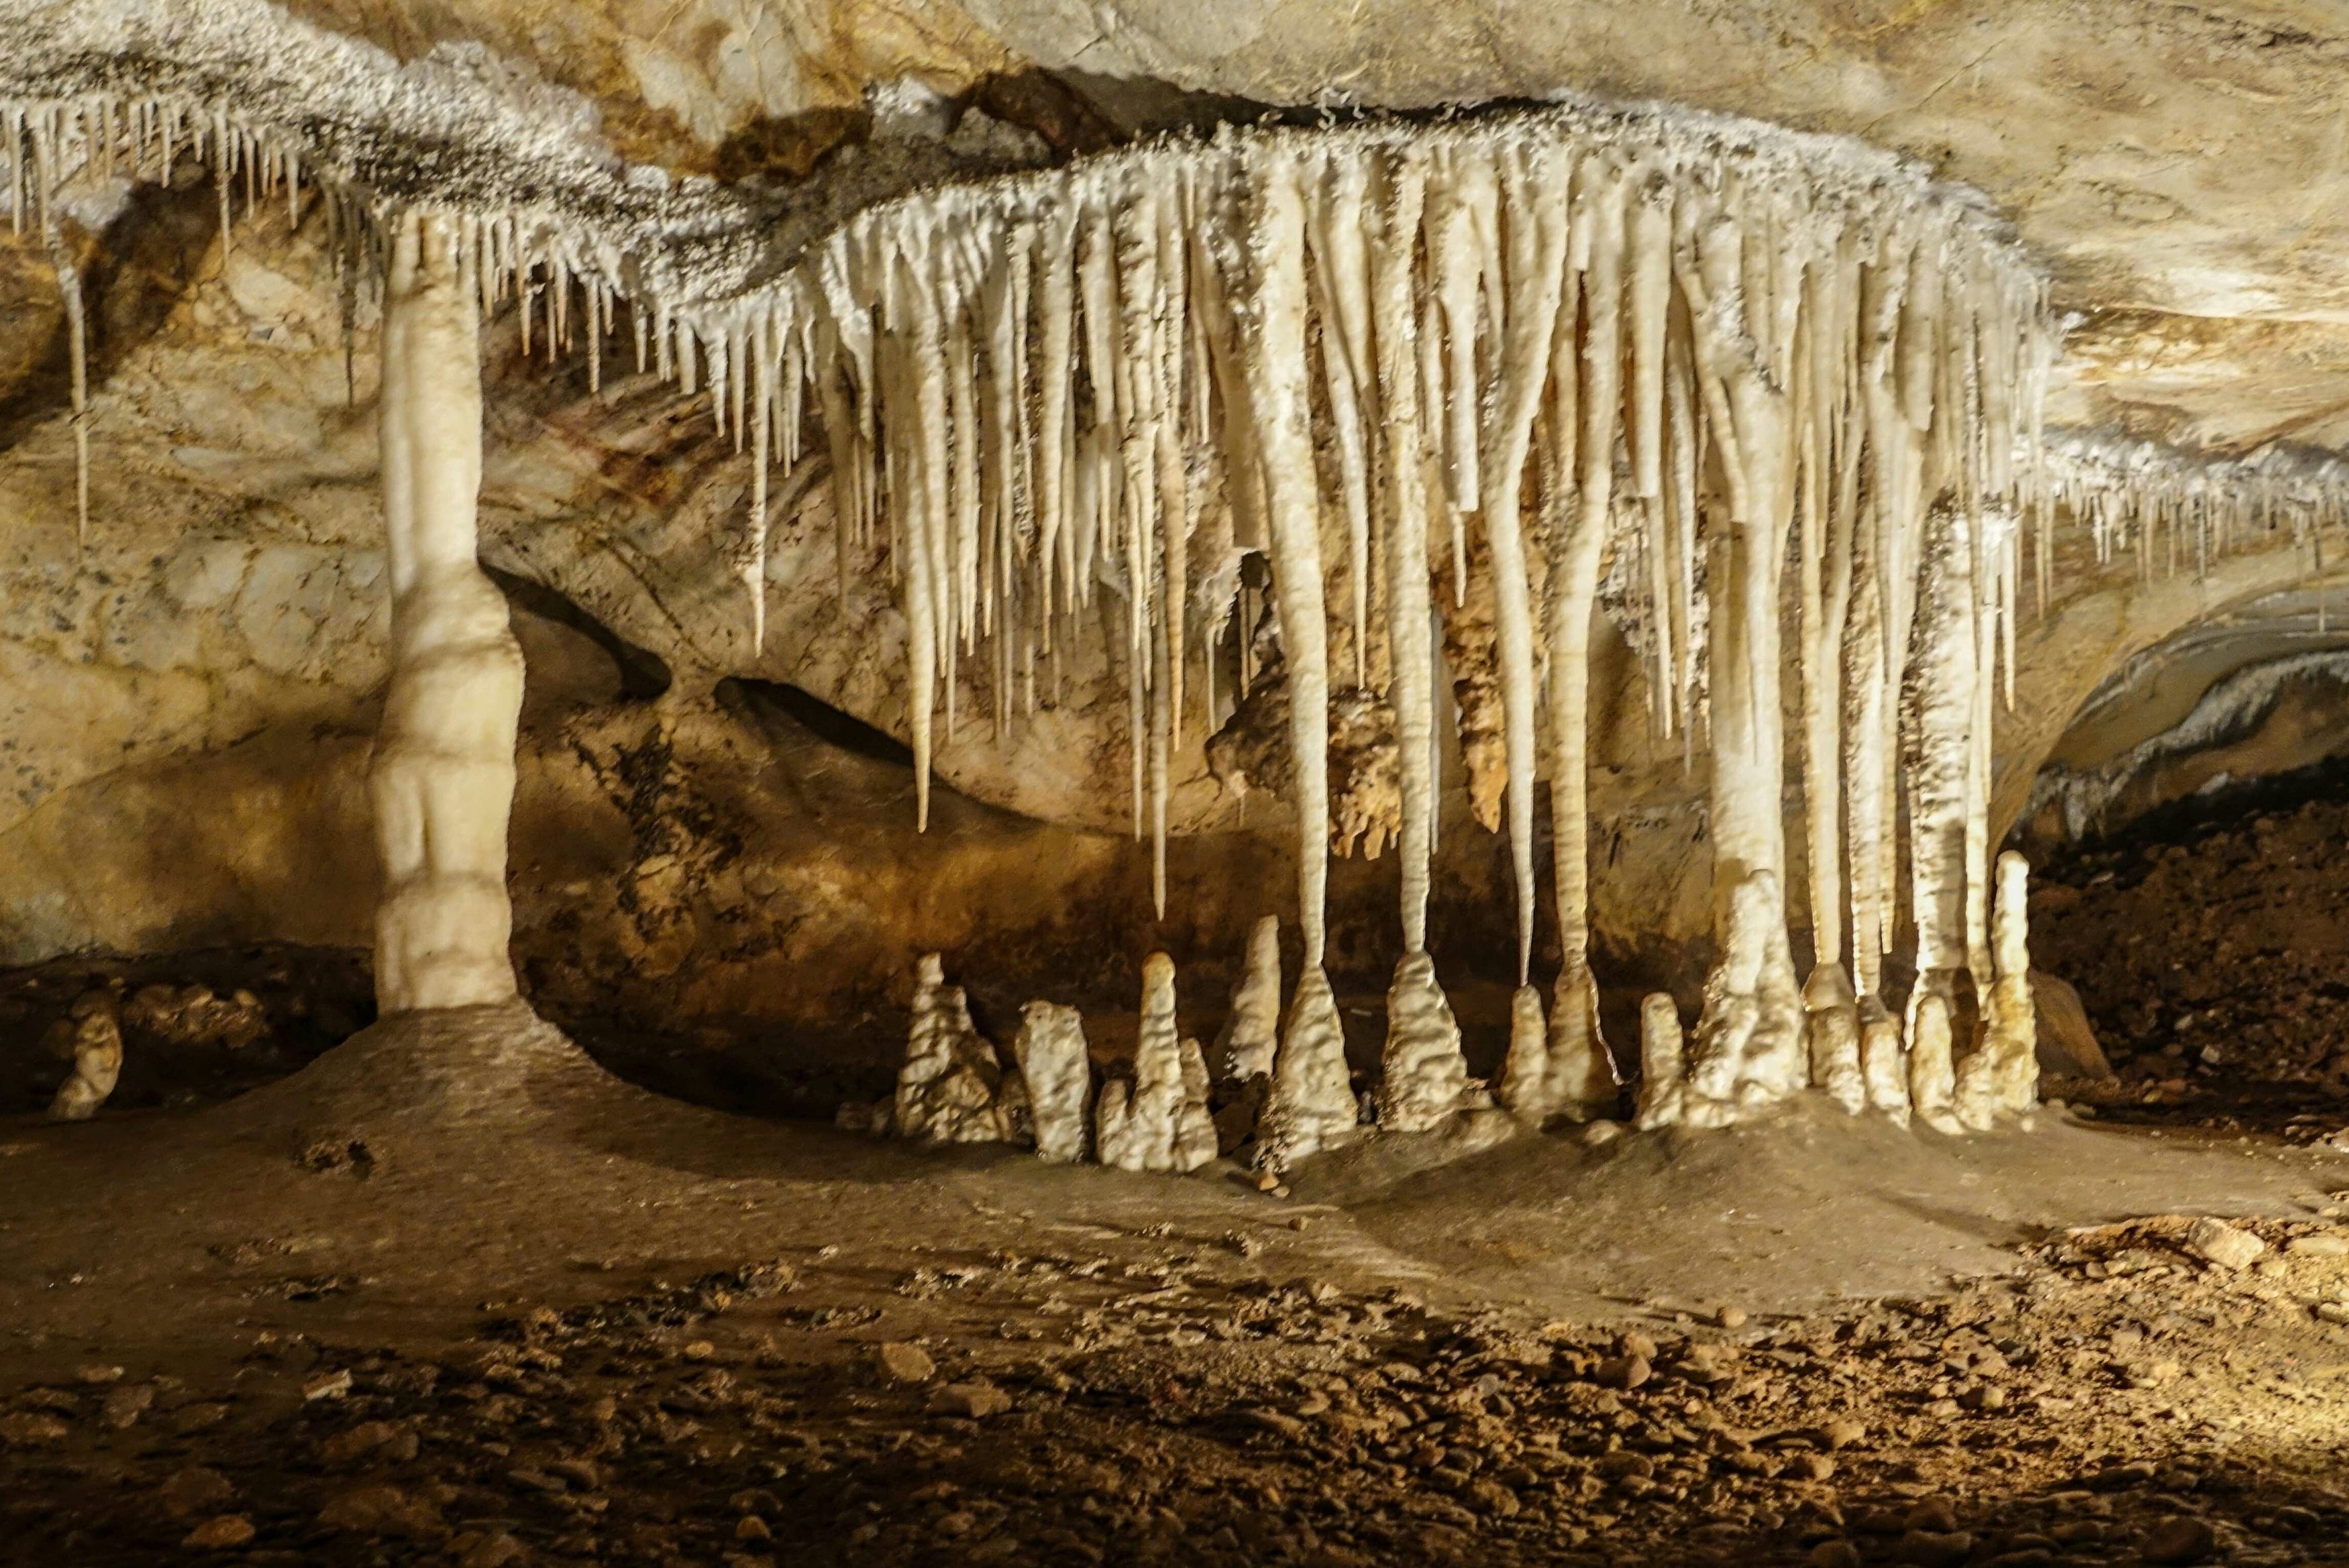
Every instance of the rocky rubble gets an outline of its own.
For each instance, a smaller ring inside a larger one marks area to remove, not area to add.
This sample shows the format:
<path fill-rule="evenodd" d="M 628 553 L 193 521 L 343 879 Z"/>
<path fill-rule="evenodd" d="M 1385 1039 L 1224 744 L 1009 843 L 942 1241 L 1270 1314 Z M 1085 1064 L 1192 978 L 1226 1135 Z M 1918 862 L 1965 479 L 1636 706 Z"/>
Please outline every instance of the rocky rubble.
<path fill-rule="evenodd" d="M 2118 842 L 2085 848 L 2044 867 L 2032 903 L 2034 963 L 2072 981 L 2114 1072 L 2110 1078 L 2051 1081 L 2047 1092 L 2106 1116 L 2277 1130 L 2302 1142 L 2332 1139 L 2349 1128 L 2349 929 L 2341 913 L 2339 847 L 2349 831 L 2349 802 L 2318 800 L 2199 827 L 2185 842 Z"/>
<path fill-rule="evenodd" d="M 1413 1563 L 1984 1565 L 2335 1563 L 2349 1533 L 2349 1495 L 2333 1471 L 2349 1330 L 2311 1306 L 2349 1296 L 2349 1231 L 2337 1224 L 2168 1216 L 2054 1235 L 2017 1259 L 2014 1274 L 1931 1300 L 1868 1300 L 1818 1317 L 1750 1316 L 1735 1305 L 1648 1302 L 1609 1325 L 1495 1309 L 1451 1315 L 1402 1286 L 1368 1295 L 1257 1270 L 1254 1234 L 1177 1239 L 1162 1227 L 1072 1252 L 922 1254 L 899 1275 L 827 1248 L 570 1307 L 509 1305 L 445 1348 L 377 1347 L 264 1331 L 232 1375 L 205 1382 L 71 1367 L 0 1403 L 0 1522 L 26 1561 L 140 1564 L 186 1553 L 245 1563 Z"/>

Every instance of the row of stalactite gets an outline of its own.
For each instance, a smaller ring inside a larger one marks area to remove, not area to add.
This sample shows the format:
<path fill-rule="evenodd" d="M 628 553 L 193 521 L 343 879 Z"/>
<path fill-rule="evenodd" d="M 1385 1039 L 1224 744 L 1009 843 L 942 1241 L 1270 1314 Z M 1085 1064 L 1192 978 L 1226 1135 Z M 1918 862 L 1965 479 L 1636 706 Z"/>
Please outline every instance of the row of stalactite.
<path fill-rule="evenodd" d="M 1299 821 L 1297 906 L 1307 962 L 1286 1028 L 1297 1039 L 1338 1033 L 1321 964 L 1335 713 L 1368 717 L 1393 779 L 1403 947 L 1393 1017 L 1449 1020 L 1424 952 L 1445 662 L 1491 698 L 1473 720 L 1497 736 L 1524 983 L 1534 947 L 1537 779 L 1547 779 L 1560 952 L 1538 1081 L 1563 1106 L 1606 1056 L 1588 965 L 1587 762 L 1593 608 L 1605 597 L 1642 660 L 1654 725 L 1707 755 L 1718 964 L 1684 1074 L 1689 1119 L 1724 1119 L 1806 1080 L 1806 1003 L 1876 1015 L 1896 931 L 1914 932 L 1910 1036 L 1925 1002 L 1996 988 L 1987 795 L 1996 690 L 2013 675 L 2013 635 L 2029 522 L 2044 603 L 2055 500 L 2096 518 L 2100 551 L 2123 533 L 2068 464 L 2049 470 L 2038 416 L 2056 336 L 2039 275 L 1972 201 L 1856 145 L 1697 116 L 1574 105 L 1474 119 L 1224 134 L 888 202 L 848 222 L 777 281 L 712 300 L 627 290 L 658 273 L 605 233 L 515 211 L 459 212 L 432 231 L 463 256 L 484 310 L 515 295 L 550 355 L 585 340 L 593 380 L 625 314 L 638 366 L 709 393 L 719 430 L 752 454 L 750 516 L 728 551 L 763 622 L 770 473 L 821 423 L 843 545 L 885 543 L 905 617 L 907 716 L 926 820 L 931 755 L 966 686 L 989 686 L 999 722 L 1033 694 L 1035 660 L 1101 625 L 1100 596 L 1118 606 L 1136 825 L 1164 851 L 1171 759 L 1247 693 L 1216 688 L 1232 639 L 1247 672 L 1261 637 L 1238 609 L 1255 555 L 1287 712 L 1285 779 Z M 212 160 L 224 207 L 321 184 L 347 298 L 385 257 L 386 204 L 223 108 L 93 97 L 0 107 L 13 210 L 47 228 L 59 180 L 167 172 L 183 150 Z M 2216 540 L 2311 515 L 2305 497 L 2272 487 L 2198 500 L 2175 486 L 2135 497 L 2138 538 Z M 1797 985 L 1787 926 L 1798 853 L 1816 968 Z M 1790 772 L 1802 784 L 1801 844 L 1789 850 L 1784 795 Z M 88 438 L 76 308 L 76 433 Z"/>

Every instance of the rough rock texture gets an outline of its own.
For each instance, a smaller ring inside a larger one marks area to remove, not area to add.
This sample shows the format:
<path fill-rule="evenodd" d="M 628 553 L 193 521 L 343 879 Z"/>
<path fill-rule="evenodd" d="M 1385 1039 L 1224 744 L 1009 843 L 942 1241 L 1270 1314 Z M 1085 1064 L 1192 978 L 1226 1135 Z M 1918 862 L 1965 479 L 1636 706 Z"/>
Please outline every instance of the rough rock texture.
<path fill-rule="evenodd" d="M 1387 1034 L 1378 1090 L 1378 1125 L 1384 1130 L 1424 1133 L 1437 1129 L 1463 1110 L 1489 1107 L 1490 1095 L 1468 1075 L 1458 1026 L 1437 980 L 1433 958 L 1423 953 L 1406 954 L 1398 965 L 1387 999 Z"/>
<path fill-rule="evenodd" d="M 1011 1049 L 1026 1087 L 1037 1154 L 1045 1161 L 1064 1163 L 1081 1161 L 1086 1153 L 1092 1093 L 1092 1071 L 1081 1015 L 1076 1008 L 1041 1000 L 1027 1004 Z"/>
<path fill-rule="evenodd" d="M 85 1120 L 94 1115 L 114 1091 L 121 1071 L 124 1052 L 119 1009 L 117 1000 L 109 991 L 94 991 L 75 1002 L 69 1021 L 59 1022 L 53 1045 L 71 1057 L 72 1070 L 51 1101 L 47 1113 L 53 1120 Z"/>
<path fill-rule="evenodd" d="M 1217 1138 L 1208 1105 L 1208 1080 L 1203 1054 L 1196 1040 L 1180 1037 L 1176 1019 L 1175 974 L 1173 961 L 1163 954 L 1153 954 L 1144 965 L 1141 1018 L 1131 1078 L 1112 1078 L 1102 1086 L 1096 1111 L 1095 1145 L 1101 1163 L 1133 1171 L 1189 1172 L 1211 1162 L 1217 1153 Z"/>
<path fill-rule="evenodd" d="M 905 1063 L 898 1077 L 891 1130 L 900 1137 L 935 1143 L 1001 1141 L 1012 1134 L 1005 1095 L 1006 1078 L 992 1045 L 973 1026 L 963 989 L 945 984 L 941 958 L 936 954 L 925 955 L 918 968 Z"/>

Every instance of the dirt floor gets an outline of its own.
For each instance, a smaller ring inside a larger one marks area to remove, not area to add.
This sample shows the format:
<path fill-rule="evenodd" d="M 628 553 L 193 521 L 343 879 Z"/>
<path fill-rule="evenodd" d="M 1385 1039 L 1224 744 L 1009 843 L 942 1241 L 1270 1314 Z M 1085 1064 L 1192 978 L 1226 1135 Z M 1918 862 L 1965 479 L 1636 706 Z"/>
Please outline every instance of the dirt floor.
<path fill-rule="evenodd" d="M 2349 1158 L 2267 1135 L 2084 1124 L 2056 1110 L 2033 1132 L 1953 1141 L 1802 1105 L 1778 1124 L 1693 1137 L 1524 1137 L 1483 1151 L 1390 1136 L 1309 1166 L 1278 1196 L 1226 1168 L 1183 1179 L 1051 1167 L 1009 1150 L 923 1150 L 684 1105 L 619 1083 L 520 1013 L 380 1025 L 296 1074 L 220 1105 L 112 1112 L 88 1125 L 0 1124 L 0 1558 L 22 1563 L 2271 1563 L 2348 1562 Z"/>

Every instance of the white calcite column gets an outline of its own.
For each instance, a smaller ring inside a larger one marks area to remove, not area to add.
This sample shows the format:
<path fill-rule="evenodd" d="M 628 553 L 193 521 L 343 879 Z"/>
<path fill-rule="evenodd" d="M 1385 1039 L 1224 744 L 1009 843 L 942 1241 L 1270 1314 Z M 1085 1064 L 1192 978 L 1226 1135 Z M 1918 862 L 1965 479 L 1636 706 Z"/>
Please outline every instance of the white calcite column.
<path fill-rule="evenodd" d="M 1868 1106 L 1905 1129 L 1911 1118 L 1908 1056 L 1899 1023 L 1872 993 L 1860 998 L 1859 1012 L 1861 1065 Z"/>
<path fill-rule="evenodd" d="M 514 750 L 524 671 L 502 594 L 478 568 L 476 524 L 482 436 L 473 238 L 470 225 L 442 214 L 409 211 L 394 220 L 383 309 L 380 410 L 381 473 L 391 594 L 391 675 L 367 781 L 385 883 L 377 918 L 376 975 L 378 1006 L 385 1014 L 507 1002 L 517 995 L 508 948 L 512 919 L 506 886 L 507 833 L 515 779 Z"/>
<path fill-rule="evenodd" d="M 1867 1108 L 1868 1099 L 1862 1062 L 1860 1008 L 1842 964 L 1824 961 L 1816 966 L 1804 990 L 1810 1054 L 1810 1081 L 1848 1113 L 1857 1115 Z"/>
<path fill-rule="evenodd" d="M 1091 1063 L 1081 1012 L 1075 1007 L 1038 1000 L 1024 1006 L 1020 1029 L 1013 1041 L 1013 1054 L 1026 1085 L 1038 1156 L 1050 1162 L 1075 1162 L 1084 1157 L 1092 1096 Z"/>
<path fill-rule="evenodd" d="M 1523 1120 L 1538 1128 L 1557 1109 L 1550 1093 L 1548 1037 L 1545 1011 L 1538 988 L 1521 985 L 1512 995 L 1510 1035 L 1496 1093 L 1503 1107 Z"/>
<path fill-rule="evenodd" d="M 1959 1118 L 1971 1130 L 1986 1130 L 2002 1115 L 2024 1116 L 2035 1108 L 2037 1081 L 2035 1013 L 2030 983 L 2027 936 L 2028 862 L 2020 854 L 2008 851 L 1997 859 L 1996 897 L 1991 921 L 1995 976 L 1982 1005 L 1982 1017 L 1978 1044 L 1959 1068 L 1956 1099 Z"/>
<path fill-rule="evenodd" d="M 1951 1016 L 1948 997 L 1939 989 L 1924 989 L 1913 1002 L 1909 1067 L 1909 1095 L 1915 1116 L 1938 1131 L 1954 1135 L 1963 1130 L 1955 1112 Z"/>

